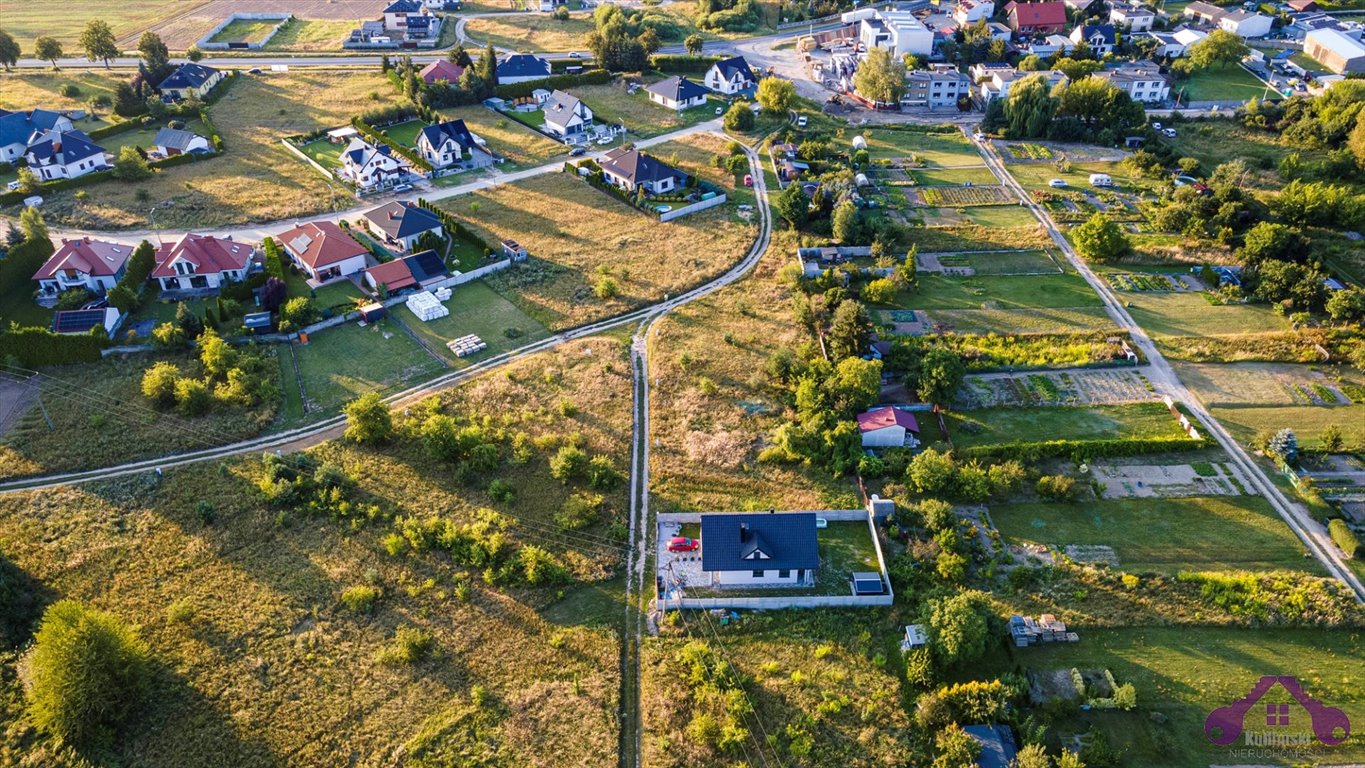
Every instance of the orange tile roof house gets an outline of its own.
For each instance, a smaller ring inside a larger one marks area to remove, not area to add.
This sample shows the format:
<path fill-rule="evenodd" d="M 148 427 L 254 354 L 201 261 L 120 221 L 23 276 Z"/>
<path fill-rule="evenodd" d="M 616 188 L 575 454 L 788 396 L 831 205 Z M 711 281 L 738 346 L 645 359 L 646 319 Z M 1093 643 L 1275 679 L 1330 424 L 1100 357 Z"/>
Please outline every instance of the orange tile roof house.
<path fill-rule="evenodd" d="M 419 73 L 424 82 L 430 84 L 440 81 L 444 81 L 448 83 L 456 83 L 464 72 L 464 68 L 444 59 L 439 59 L 432 62 L 422 69 Z"/>
<path fill-rule="evenodd" d="M 83 288 L 96 293 L 104 293 L 111 289 L 123 275 L 128 260 L 135 247 L 124 244 L 83 238 L 74 240 L 63 240 L 62 244 L 34 275 L 33 279 L 39 282 L 40 292 L 46 297 L 53 297 L 65 290 Z"/>
<path fill-rule="evenodd" d="M 1054 34 L 1061 33 L 1067 25 L 1066 5 L 1059 0 L 1043 2 L 1023 3 L 1011 2 L 1005 7 L 1010 28 L 1019 34 Z"/>
<path fill-rule="evenodd" d="M 257 250 L 248 244 L 235 242 L 230 239 L 186 233 L 178 242 L 161 244 L 156 253 L 156 266 L 151 275 L 159 284 L 164 293 L 195 292 L 214 293 L 225 283 L 245 279 L 257 254 Z"/>
<path fill-rule="evenodd" d="M 366 268 L 369 250 L 354 239 L 337 224 L 329 221 L 303 223 L 278 235 L 276 239 L 291 259 L 315 281 L 320 282 L 361 272 Z"/>

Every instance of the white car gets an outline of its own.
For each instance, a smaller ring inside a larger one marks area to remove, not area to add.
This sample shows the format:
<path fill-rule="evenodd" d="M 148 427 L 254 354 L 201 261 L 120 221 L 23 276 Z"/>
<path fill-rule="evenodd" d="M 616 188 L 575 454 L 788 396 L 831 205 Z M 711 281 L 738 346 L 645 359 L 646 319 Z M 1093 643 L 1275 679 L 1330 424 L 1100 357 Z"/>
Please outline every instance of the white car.
<path fill-rule="evenodd" d="M 602 145 L 606 145 L 611 144 L 614 140 L 614 138 L 610 136 L 603 136 L 597 140 L 597 144 Z"/>
<path fill-rule="evenodd" d="M 1154 130 L 1161 131 L 1162 129 L 1162 122 L 1155 122 L 1151 125 Z"/>
<path fill-rule="evenodd" d="M 1163 131 L 1164 135 L 1168 138 L 1176 138 L 1177 134 L 1176 130 L 1172 128 L 1168 128 Z"/>
<path fill-rule="evenodd" d="M 724 113 L 724 109 L 721 107 L 716 107 L 715 112 L 717 116 L 721 115 Z"/>
<path fill-rule="evenodd" d="M 1050 187 L 1059 188 L 1067 186 L 1067 182 L 1063 179 L 1059 179 L 1053 178 L 1048 183 Z"/>
<path fill-rule="evenodd" d="M 808 118 L 804 115 L 800 115 L 797 120 L 797 128 L 806 128 L 808 123 Z"/>

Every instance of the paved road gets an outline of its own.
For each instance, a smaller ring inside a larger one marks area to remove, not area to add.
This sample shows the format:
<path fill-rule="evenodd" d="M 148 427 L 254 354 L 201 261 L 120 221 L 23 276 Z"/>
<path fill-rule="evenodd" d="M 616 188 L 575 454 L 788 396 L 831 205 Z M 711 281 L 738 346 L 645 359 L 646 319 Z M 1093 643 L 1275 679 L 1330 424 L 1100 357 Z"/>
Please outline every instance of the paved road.
<path fill-rule="evenodd" d="M 1288 499 L 1245 450 L 1208 411 L 1202 403 L 1182 381 L 1143 328 L 1137 324 L 1106 281 L 1102 280 L 1078 254 L 1048 214 L 1015 179 L 989 145 L 989 140 L 975 142 L 987 165 L 1000 180 L 1014 191 L 1039 221 L 1076 270 L 1102 299 L 1107 312 L 1117 325 L 1130 333 L 1135 345 L 1141 348 L 1149 362 L 1145 373 L 1158 391 L 1185 405 L 1201 424 L 1205 431 L 1223 448 L 1303 543 L 1307 549 L 1326 569 L 1354 592 L 1358 601 L 1365 602 L 1365 586 L 1344 561 L 1324 526 L 1315 521 L 1304 506 Z"/>
<path fill-rule="evenodd" d="M 457 186 L 420 188 L 406 193 L 369 196 L 359 205 L 335 212 L 263 223 L 193 230 L 197 234 L 225 237 L 231 236 L 238 240 L 256 242 L 292 228 L 298 221 L 310 221 L 352 219 L 366 211 L 394 200 L 415 200 L 420 197 L 430 201 L 437 201 L 551 173 L 563 172 L 564 162 L 569 159 L 567 152 L 563 157 L 539 166 L 508 173 L 497 172 Z M 154 229 L 109 231 L 103 230 L 54 228 L 51 235 L 58 245 L 62 238 L 90 237 L 133 244 L 145 239 L 176 240 L 186 232 L 177 230 Z M 638 148 L 645 148 L 699 133 L 714 133 L 722 130 L 722 118 L 715 118 L 692 126 L 651 138 L 634 141 Z M 604 151 L 585 154 L 584 158 L 599 158 Z"/>

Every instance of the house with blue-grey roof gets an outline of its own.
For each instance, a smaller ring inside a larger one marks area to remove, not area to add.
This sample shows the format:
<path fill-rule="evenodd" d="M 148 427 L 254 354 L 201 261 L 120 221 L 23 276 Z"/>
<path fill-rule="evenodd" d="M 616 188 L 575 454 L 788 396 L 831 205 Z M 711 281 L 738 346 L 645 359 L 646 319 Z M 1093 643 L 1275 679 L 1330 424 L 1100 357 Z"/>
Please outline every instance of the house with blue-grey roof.
<path fill-rule="evenodd" d="M 62 113 L 41 109 L 11 112 L 0 108 L 0 162 L 13 163 L 25 154 L 30 146 L 50 131 L 64 132 L 74 130 L 73 122 Z"/>
<path fill-rule="evenodd" d="M 225 76 L 222 70 L 194 63 L 185 63 L 178 68 L 157 85 L 157 90 L 161 95 L 163 100 L 176 101 L 192 98 L 202 98 L 212 90 Z"/>
<path fill-rule="evenodd" d="M 439 237 L 444 237 L 444 231 L 441 219 L 434 213 L 409 201 L 395 201 L 366 212 L 363 217 L 368 229 L 388 245 L 398 247 L 404 250 L 411 250 L 419 238 L 424 234 L 430 232 Z"/>
<path fill-rule="evenodd" d="M 492 164 L 494 158 L 484 147 L 483 142 L 470 131 L 462 118 L 424 127 L 420 132 L 416 142 L 416 150 L 433 168 L 439 170 L 462 164 L 466 168 L 485 167 Z"/>
<path fill-rule="evenodd" d="M 498 85 L 523 82 L 547 78 L 551 76 L 551 63 L 546 59 L 527 54 L 516 53 L 508 55 L 498 61 L 496 68 L 496 77 Z"/>
<path fill-rule="evenodd" d="M 49 131 L 29 146 L 26 156 L 30 169 L 45 183 L 56 179 L 75 178 L 109 167 L 104 148 L 98 145 L 84 132 L 76 130 L 62 131 Z"/>
<path fill-rule="evenodd" d="M 704 105 L 707 101 L 708 91 L 702 86 L 682 76 L 672 76 L 651 85 L 646 88 L 651 101 L 677 111 L 682 111 L 692 107 Z"/>
<path fill-rule="evenodd" d="M 769 512 L 765 513 L 721 513 L 701 515 L 701 539 L 702 571 L 714 587 L 739 587 L 772 586 L 795 587 L 813 586 L 819 563 L 816 514 L 812 512 Z"/>
<path fill-rule="evenodd" d="M 714 63 L 703 78 L 706 87 L 723 94 L 732 95 L 747 93 L 755 89 L 757 82 L 757 78 L 746 60 L 741 56 L 734 56 Z"/>
<path fill-rule="evenodd" d="M 1070 34 L 1069 39 L 1077 45 L 1085 43 L 1097 57 L 1107 55 L 1113 52 L 1116 41 L 1114 24 L 1109 24 L 1077 25 Z"/>

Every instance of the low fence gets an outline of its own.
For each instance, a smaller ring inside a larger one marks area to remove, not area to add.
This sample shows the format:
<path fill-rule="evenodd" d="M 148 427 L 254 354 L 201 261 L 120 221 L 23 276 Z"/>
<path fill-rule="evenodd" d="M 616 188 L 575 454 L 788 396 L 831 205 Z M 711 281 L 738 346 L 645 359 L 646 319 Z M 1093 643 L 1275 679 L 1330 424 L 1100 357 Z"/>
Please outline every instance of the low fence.
<path fill-rule="evenodd" d="M 305 153 L 288 138 L 281 140 L 282 144 L 289 150 L 316 170 L 329 180 L 334 180 L 336 177 L 334 172 L 323 167 Z M 322 138 L 317 140 L 327 141 L 327 138 Z"/>
<path fill-rule="evenodd" d="M 681 208 L 675 208 L 671 210 L 660 214 L 658 219 L 662 222 L 666 222 L 680 218 L 706 209 L 721 205 L 727 202 L 727 195 L 720 194 L 715 197 L 697 202 Z"/>
<path fill-rule="evenodd" d="M 234 12 L 221 22 L 212 28 L 200 39 L 195 44 L 200 50 L 258 50 L 268 43 L 284 24 L 292 19 L 293 15 L 289 13 L 267 12 Z M 278 22 L 262 40 L 258 41 L 237 43 L 221 42 L 210 42 L 215 35 L 237 20 L 278 20 Z"/>
<path fill-rule="evenodd" d="M 858 521 L 866 519 L 869 511 L 861 509 L 852 509 L 850 510 L 784 510 L 784 513 L 795 513 L 806 512 L 831 521 Z M 700 523 L 701 517 L 701 512 L 687 512 L 669 513 L 661 512 L 656 514 L 658 522 L 692 523 Z"/>

